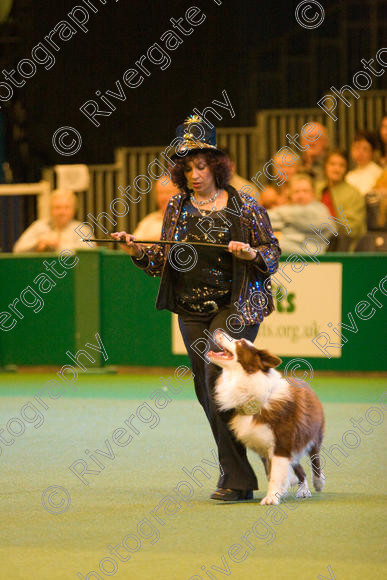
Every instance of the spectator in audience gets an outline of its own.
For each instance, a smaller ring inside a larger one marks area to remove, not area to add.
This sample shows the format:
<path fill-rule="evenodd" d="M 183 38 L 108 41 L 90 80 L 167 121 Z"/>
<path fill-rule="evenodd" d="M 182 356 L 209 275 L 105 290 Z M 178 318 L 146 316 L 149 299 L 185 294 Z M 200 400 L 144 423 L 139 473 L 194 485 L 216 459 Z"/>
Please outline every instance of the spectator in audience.
<path fill-rule="evenodd" d="M 383 169 L 387 170 L 387 114 L 382 119 L 380 125 L 378 133 L 379 147 L 379 152 L 380 156 L 379 159 L 379 163 Z"/>
<path fill-rule="evenodd" d="M 385 169 L 379 178 L 375 185 L 374 190 L 375 193 L 378 197 L 379 202 L 378 223 L 378 227 L 381 229 L 387 230 L 387 169 Z"/>
<path fill-rule="evenodd" d="M 149 214 L 139 222 L 133 234 L 138 240 L 159 240 L 161 233 L 163 217 L 169 201 L 172 196 L 178 194 L 180 190 L 173 183 L 166 175 L 154 182 L 153 192 L 158 210 L 155 211 Z"/>
<path fill-rule="evenodd" d="M 380 252 L 387 253 L 387 170 L 384 170 L 375 185 L 372 191 L 365 195 L 367 214 L 367 231 L 365 235 L 358 240 L 355 251 L 364 252 Z"/>
<path fill-rule="evenodd" d="M 288 203 L 288 198 L 287 194 L 282 193 L 279 187 L 268 185 L 265 190 L 260 193 L 258 200 L 260 204 L 268 210 Z"/>
<path fill-rule="evenodd" d="M 282 172 L 286 173 L 287 177 L 285 182 L 277 187 L 283 199 L 283 203 L 287 203 L 288 199 L 289 191 L 289 182 L 295 174 L 300 172 L 301 167 L 301 163 L 300 159 L 294 160 L 293 165 L 288 165 L 284 163 L 284 159 L 282 155 L 275 154 L 272 158 L 273 158 L 274 162 L 279 166 Z"/>
<path fill-rule="evenodd" d="M 229 184 L 237 190 L 243 193 L 252 197 L 258 202 L 260 193 L 256 188 L 252 182 L 245 179 L 236 172 L 236 165 L 235 161 L 233 157 L 230 153 L 228 149 L 224 148 L 223 150 L 230 159 L 231 167 L 231 176 Z"/>
<path fill-rule="evenodd" d="M 382 173 L 382 168 L 373 161 L 376 145 L 376 140 L 374 134 L 365 130 L 361 130 L 356 133 L 351 148 L 351 156 L 355 164 L 355 169 L 348 172 L 345 179 L 351 185 L 356 188 L 364 195 L 372 190 L 376 182 Z"/>
<path fill-rule="evenodd" d="M 308 148 L 302 153 L 302 166 L 301 171 L 310 175 L 315 180 L 319 180 L 323 179 L 324 173 L 324 159 L 328 146 L 328 135 L 327 128 L 318 122 L 313 122 L 314 126 L 313 130 L 308 133 L 308 140 L 301 136 L 300 141 L 301 146 Z"/>
<path fill-rule="evenodd" d="M 338 208 L 341 207 L 350 228 L 349 239 L 347 239 L 348 234 L 343 226 L 338 229 L 339 236 L 331 242 L 330 250 L 336 249 L 336 251 L 345 250 L 352 250 L 358 238 L 365 233 L 366 227 L 366 214 L 364 198 L 358 190 L 344 180 L 345 175 L 348 167 L 348 161 L 346 153 L 339 149 L 334 149 L 328 153 L 325 159 L 324 167 L 325 175 L 323 180 L 317 183 L 316 187 L 317 195 L 317 199 L 326 205 L 331 215 L 340 219 Z"/>
<path fill-rule="evenodd" d="M 302 246 L 306 239 L 314 238 L 319 246 L 325 251 L 326 245 L 320 243 L 320 239 L 315 234 L 312 228 L 319 228 L 324 222 L 331 227 L 332 231 L 327 227 L 322 231 L 328 240 L 335 230 L 335 228 L 329 220 L 329 212 L 325 205 L 316 200 L 312 180 L 310 176 L 306 174 L 295 174 L 290 181 L 290 203 L 274 208 L 268 212 L 271 222 L 272 228 L 280 242 L 280 246 L 283 254 L 289 254 L 294 253 L 303 254 L 307 253 Z"/>
<path fill-rule="evenodd" d="M 57 189 L 51 194 L 50 205 L 50 218 L 36 220 L 28 227 L 15 244 L 13 250 L 16 253 L 29 252 L 43 252 L 47 251 L 60 252 L 66 249 L 70 250 L 74 250 L 78 248 L 87 248 L 75 230 L 81 223 L 74 219 L 76 207 L 76 195 L 71 191 Z"/>

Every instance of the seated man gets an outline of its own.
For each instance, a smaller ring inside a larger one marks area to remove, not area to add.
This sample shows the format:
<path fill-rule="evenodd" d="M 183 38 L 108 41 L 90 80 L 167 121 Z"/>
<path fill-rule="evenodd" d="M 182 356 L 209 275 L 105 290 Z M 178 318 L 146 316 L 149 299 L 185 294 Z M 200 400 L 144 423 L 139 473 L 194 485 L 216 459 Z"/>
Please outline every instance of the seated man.
<path fill-rule="evenodd" d="M 324 252 L 327 246 L 319 240 L 318 236 L 314 234 L 312 227 L 318 229 L 324 223 L 328 224 L 333 229 L 324 228 L 323 234 L 327 239 L 332 235 L 335 229 L 329 218 L 329 212 L 325 205 L 315 200 L 315 195 L 311 178 L 305 174 L 296 174 L 290 181 L 290 203 L 273 209 L 268 211 L 274 233 L 279 240 L 281 249 L 283 254 L 289 254 L 293 253 L 302 254 L 306 253 L 302 245 L 306 238 L 311 238 L 316 240 Z"/>
<path fill-rule="evenodd" d="M 323 178 L 324 170 L 324 158 L 329 144 L 327 128 L 318 122 L 313 122 L 314 126 L 313 131 L 308 133 L 309 140 L 307 140 L 302 135 L 300 139 L 300 144 L 306 148 L 302 155 L 302 166 L 301 171 L 310 175 L 315 180 L 319 180 Z M 313 142 L 312 139 L 316 139 Z"/>
<path fill-rule="evenodd" d="M 179 193 L 179 189 L 174 185 L 171 179 L 166 183 L 167 176 L 164 176 L 155 181 L 153 188 L 153 194 L 155 197 L 156 204 L 159 209 L 149 214 L 139 222 L 133 234 L 138 240 L 160 240 L 163 218 L 166 208 L 171 197 Z"/>
<path fill-rule="evenodd" d="M 382 168 L 373 161 L 376 145 L 376 138 L 371 132 L 363 130 L 356 133 L 351 148 L 351 156 L 356 166 L 354 170 L 348 172 L 345 179 L 348 183 L 359 190 L 361 194 L 365 195 L 372 190 L 382 173 Z"/>
<path fill-rule="evenodd" d="M 76 207 L 76 196 L 72 191 L 66 190 L 54 190 L 50 199 L 50 218 L 37 220 L 30 225 L 20 237 L 15 244 L 13 250 L 14 253 L 51 251 L 52 252 L 60 252 L 66 249 L 73 250 L 80 248 L 87 248 L 75 231 L 75 228 L 79 226 L 80 222 L 74 219 Z"/>

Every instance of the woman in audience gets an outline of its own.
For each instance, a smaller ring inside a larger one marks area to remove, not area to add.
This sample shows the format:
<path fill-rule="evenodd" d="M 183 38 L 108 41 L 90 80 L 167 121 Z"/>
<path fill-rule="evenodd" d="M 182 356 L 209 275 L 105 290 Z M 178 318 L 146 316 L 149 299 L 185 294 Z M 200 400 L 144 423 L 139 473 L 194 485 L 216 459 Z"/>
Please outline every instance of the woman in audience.
<path fill-rule="evenodd" d="M 382 168 L 377 164 L 373 160 L 376 147 L 376 139 L 373 133 L 365 130 L 361 130 L 356 133 L 351 148 L 351 156 L 356 166 L 354 170 L 348 172 L 345 179 L 351 185 L 356 188 L 364 195 L 371 191 L 382 172 Z"/>
<path fill-rule="evenodd" d="M 326 156 L 324 166 L 325 180 L 317 184 L 317 199 L 324 203 L 332 216 L 341 219 L 339 208 L 341 208 L 351 232 L 347 232 L 344 227 L 339 229 L 339 237 L 335 242 L 335 250 L 352 250 L 358 238 L 365 233 L 366 227 L 366 220 L 365 203 L 364 198 L 358 190 L 344 180 L 348 165 L 347 154 L 338 148 L 329 152 Z M 344 242 L 348 236 L 347 243 Z"/>

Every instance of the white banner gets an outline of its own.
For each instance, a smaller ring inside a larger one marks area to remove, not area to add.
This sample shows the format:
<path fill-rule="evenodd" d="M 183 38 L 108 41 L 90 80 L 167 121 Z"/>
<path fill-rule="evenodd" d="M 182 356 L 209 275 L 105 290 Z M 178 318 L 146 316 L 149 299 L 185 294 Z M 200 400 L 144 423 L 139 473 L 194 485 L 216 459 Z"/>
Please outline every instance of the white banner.
<path fill-rule="evenodd" d="M 88 189 L 90 184 L 90 175 L 88 166 L 84 164 L 69 164 L 67 165 L 57 165 L 54 167 L 57 175 L 57 188 L 80 192 Z"/>
<path fill-rule="evenodd" d="M 265 348 L 279 356 L 324 357 L 323 353 L 312 343 L 312 339 L 321 331 L 328 331 L 327 326 L 330 322 L 334 327 L 341 323 L 342 301 L 342 263 L 328 263 L 310 264 L 300 272 L 291 274 L 291 282 L 282 284 L 288 294 L 281 301 L 275 300 L 276 310 L 261 324 L 255 344 L 260 348 Z M 172 354 L 186 354 L 186 350 L 178 327 L 177 314 L 172 314 Z M 330 349 L 331 356 L 337 358 L 341 358 L 341 349 Z M 341 341 L 337 336 L 337 342 Z M 282 279 L 278 274 L 277 278 Z M 276 294 L 274 283 L 274 293 Z"/>

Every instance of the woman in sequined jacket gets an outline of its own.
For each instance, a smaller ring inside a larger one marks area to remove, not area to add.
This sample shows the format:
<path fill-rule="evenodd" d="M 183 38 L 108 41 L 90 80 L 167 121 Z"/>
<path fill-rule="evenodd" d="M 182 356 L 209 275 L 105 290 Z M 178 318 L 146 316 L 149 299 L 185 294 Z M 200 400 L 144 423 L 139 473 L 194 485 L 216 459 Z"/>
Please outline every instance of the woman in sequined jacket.
<path fill-rule="evenodd" d="M 239 193 L 232 186 L 224 186 L 228 194 L 227 210 L 222 210 L 230 224 L 230 236 L 232 240 L 238 240 L 250 245 L 257 253 L 256 257 L 250 261 L 233 258 L 233 267 L 231 304 L 237 303 L 234 312 L 242 316 L 246 325 L 252 325 L 263 321 L 274 309 L 269 276 L 277 270 L 280 252 L 277 241 L 272 232 L 266 211 L 262 206 L 258 206 L 253 198 Z M 145 250 L 142 259 L 133 258 L 133 262 L 148 275 L 161 278 L 156 304 L 157 310 L 166 309 L 179 314 L 180 310 L 176 302 L 176 295 L 172 282 L 179 265 L 179 258 L 167 259 L 172 246 L 155 245 Z M 172 197 L 164 215 L 161 240 L 177 240 L 176 229 L 184 204 L 191 196 L 187 193 L 182 193 Z M 195 256 L 187 245 L 183 246 L 188 255 L 184 258 L 191 263 Z M 180 260 L 183 266 L 184 255 Z M 207 225 L 203 217 L 203 226 Z M 209 241 L 204 236 L 202 241 Z M 209 235 L 214 232 L 210 228 Z"/>
<path fill-rule="evenodd" d="M 228 425 L 231 417 L 230 412 L 219 412 L 212 396 L 216 380 L 222 369 L 210 363 L 205 354 L 210 350 L 221 351 L 213 337 L 214 331 L 220 328 L 234 338 L 244 338 L 254 343 L 261 321 L 274 310 L 269 276 L 277 271 L 280 252 L 278 242 L 274 235 L 265 209 L 257 204 L 253 198 L 238 192 L 228 184 L 230 176 L 230 162 L 226 155 L 215 146 L 215 129 L 209 134 L 198 117 L 189 119 L 177 129 L 177 135 L 181 140 L 178 152 L 172 158 L 172 180 L 181 189 L 181 193 L 171 198 L 164 216 L 161 239 L 188 243 L 183 245 L 155 244 L 147 248 L 135 243 L 134 237 L 122 231 L 111 235 L 117 239 L 126 238 L 126 244 L 121 246 L 132 257 L 133 263 L 148 275 L 162 277 L 156 303 L 156 309 L 167 309 L 178 314 L 179 327 L 192 365 L 196 395 L 205 412 L 217 444 L 221 473 L 216 491 L 211 495 L 212 499 L 230 501 L 250 499 L 258 485 L 255 474 L 247 459 L 245 447 L 235 439 Z M 193 134 L 192 124 L 202 129 L 200 142 Z M 207 246 L 189 246 L 189 242 L 207 242 Z"/>

